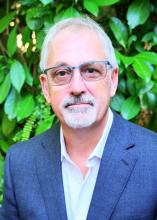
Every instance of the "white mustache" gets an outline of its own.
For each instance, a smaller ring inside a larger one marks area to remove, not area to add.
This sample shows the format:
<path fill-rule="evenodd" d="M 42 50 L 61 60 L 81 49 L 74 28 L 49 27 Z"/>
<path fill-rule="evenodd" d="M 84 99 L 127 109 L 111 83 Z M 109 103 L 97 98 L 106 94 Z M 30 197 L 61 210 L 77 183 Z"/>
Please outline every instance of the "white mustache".
<path fill-rule="evenodd" d="M 79 96 L 75 96 L 65 97 L 63 101 L 62 106 L 65 108 L 69 107 L 70 105 L 81 104 L 90 104 L 91 106 L 95 106 L 96 102 L 95 98 L 91 96 L 87 95 L 83 95 Z"/>

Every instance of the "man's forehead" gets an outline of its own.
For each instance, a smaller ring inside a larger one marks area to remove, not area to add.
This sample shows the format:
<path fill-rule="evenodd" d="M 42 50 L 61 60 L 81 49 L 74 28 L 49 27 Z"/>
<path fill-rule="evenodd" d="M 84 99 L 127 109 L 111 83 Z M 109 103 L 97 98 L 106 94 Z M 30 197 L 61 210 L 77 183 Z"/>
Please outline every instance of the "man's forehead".
<path fill-rule="evenodd" d="M 92 30 L 88 28 L 80 29 L 77 27 L 73 26 L 65 29 L 64 29 L 57 34 L 54 39 L 50 44 L 48 50 L 48 63 L 46 64 L 50 65 L 55 64 L 59 62 L 65 62 L 66 64 L 73 65 L 78 65 L 84 62 L 92 61 L 97 60 L 101 60 L 105 58 L 103 47 L 101 42 L 96 33 Z"/>

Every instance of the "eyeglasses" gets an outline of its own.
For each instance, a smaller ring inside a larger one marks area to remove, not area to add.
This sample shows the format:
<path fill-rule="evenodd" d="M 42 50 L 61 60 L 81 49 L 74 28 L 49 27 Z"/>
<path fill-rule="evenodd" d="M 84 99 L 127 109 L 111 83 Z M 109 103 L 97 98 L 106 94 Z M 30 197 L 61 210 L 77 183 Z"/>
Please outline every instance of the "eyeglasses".
<path fill-rule="evenodd" d="M 87 62 L 82 64 L 78 66 L 70 66 L 60 65 L 56 66 L 46 69 L 43 71 L 49 78 L 52 85 L 59 86 L 69 84 L 73 76 L 74 72 L 75 69 L 79 69 L 80 73 L 82 77 L 85 81 L 96 81 L 105 78 L 108 70 L 112 68 L 112 66 L 109 61 L 105 60 L 103 61 L 97 61 Z"/>

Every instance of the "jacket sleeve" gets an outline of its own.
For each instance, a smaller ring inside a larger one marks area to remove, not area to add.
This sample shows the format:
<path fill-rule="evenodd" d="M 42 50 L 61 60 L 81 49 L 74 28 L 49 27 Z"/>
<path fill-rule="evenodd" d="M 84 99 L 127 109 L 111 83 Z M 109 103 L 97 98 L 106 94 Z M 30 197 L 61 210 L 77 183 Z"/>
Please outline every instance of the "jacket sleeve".
<path fill-rule="evenodd" d="M 2 206 L 0 210 L 0 220 L 20 220 L 18 212 L 18 210 L 15 196 L 14 189 L 12 179 L 11 167 L 10 160 L 10 155 L 11 153 L 9 152 L 6 157 L 5 165 L 4 178 L 4 188 L 3 201 Z"/>

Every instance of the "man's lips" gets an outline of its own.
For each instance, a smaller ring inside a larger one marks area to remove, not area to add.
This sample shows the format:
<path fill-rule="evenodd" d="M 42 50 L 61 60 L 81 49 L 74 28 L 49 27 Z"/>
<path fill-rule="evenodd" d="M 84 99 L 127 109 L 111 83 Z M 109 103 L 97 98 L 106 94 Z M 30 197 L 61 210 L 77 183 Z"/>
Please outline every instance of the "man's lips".
<path fill-rule="evenodd" d="M 65 105 L 65 108 L 72 107 L 88 107 L 90 106 L 88 105 L 93 106 L 93 103 L 89 102 L 87 103 L 67 103 L 69 104 Z"/>

